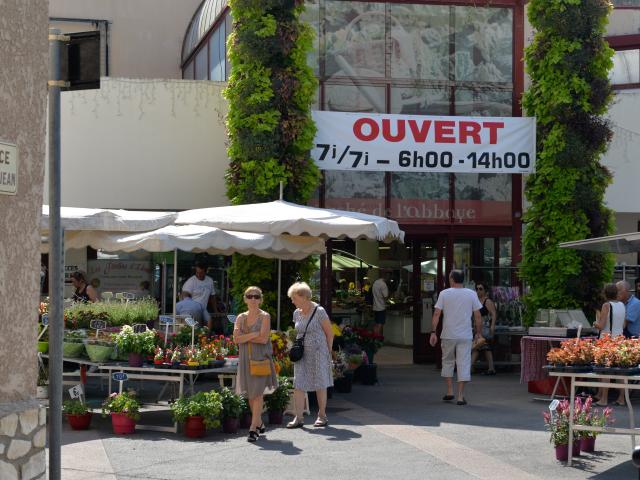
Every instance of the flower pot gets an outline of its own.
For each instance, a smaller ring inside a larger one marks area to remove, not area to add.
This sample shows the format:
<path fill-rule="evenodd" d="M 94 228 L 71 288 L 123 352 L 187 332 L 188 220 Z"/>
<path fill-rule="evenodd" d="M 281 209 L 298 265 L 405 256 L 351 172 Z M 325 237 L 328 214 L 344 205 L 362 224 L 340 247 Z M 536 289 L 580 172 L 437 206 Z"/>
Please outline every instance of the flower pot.
<path fill-rule="evenodd" d="M 38 352 L 43 353 L 47 353 L 48 349 L 48 341 L 38 341 Z"/>
<path fill-rule="evenodd" d="M 592 453 L 595 451 L 595 441 L 596 437 L 584 437 L 580 439 L 580 447 L 581 451 L 585 452 Z"/>
<path fill-rule="evenodd" d="M 128 353 L 128 365 L 132 367 L 142 367 L 144 358 L 142 354 L 133 352 Z"/>
<path fill-rule="evenodd" d="M 84 351 L 84 343 L 77 343 L 63 342 L 63 356 L 70 358 L 77 358 L 81 356 Z"/>
<path fill-rule="evenodd" d="M 251 412 L 246 412 L 241 415 L 240 420 L 240 428 L 241 428 L 245 429 L 250 427 L 251 425 L 252 417 Z"/>
<path fill-rule="evenodd" d="M 92 362 L 101 363 L 107 362 L 110 358 L 113 351 L 113 347 L 98 345 L 86 344 L 85 347 L 87 354 Z"/>
<path fill-rule="evenodd" d="M 92 417 L 92 412 L 86 412 L 88 413 L 78 415 L 66 414 L 67 419 L 69 424 L 73 430 L 87 430 L 90 425 Z"/>
<path fill-rule="evenodd" d="M 281 411 L 269 411 L 268 414 L 269 424 L 274 425 L 281 425 L 283 421 L 283 412 Z"/>
<path fill-rule="evenodd" d="M 354 373 L 354 380 L 357 380 L 364 385 L 374 385 L 377 381 L 377 364 L 368 364 L 366 365 L 361 365 Z"/>
<path fill-rule="evenodd" d="M 352 390 L 352 385 L 353 375 L 346 375 L 339 378 L 334 379 L 334 387 L 336 392 L 341 393 L 350 393 Z"/>
<path fill-rule="evenodd" d="M 132 419 L 123 413 L 117 413 L 113 412 L 111 416 L 113 431 L 116 434 L 131 434 L 135 432 L 136 420 Z"/>
<path fill-rule="evenodd" d="M 573 441 L 572 454 L 573 457 L 580 456 L 581 450 L 580 452 L 581 440 L 579 439 L 577 439 Z"/>
<path fill-rule="evenodd" d="M 373 363 L 374 359 L 375 350 L 371 348 L 366 348 L 362 349 L 364 350 L 367 356 L 369 365 L 370 364 Z"/>
<path fill-rule="evenodd" d="M 224 433 L 232 434 L 237 433 L 239 424 L 239 419 L 235 418 L 224 418 L 222 422 L 222 429 Z"/>
<path fill-rule="evenodd" d="M 200 416 L 191 416 L 187 417 L 184 428 L 184 432 L 187 437 L 192 438 L 200 438 L 204 436 L 206 431 L 204 423 L 204 417 Z"/>
<path fill-rule="evenodd" d="M 565 444 L 563 445 L 559 445 L 555 446 L 556 459 L 559 461 L 568 461 L 568 446 L 569 445 Z"/>

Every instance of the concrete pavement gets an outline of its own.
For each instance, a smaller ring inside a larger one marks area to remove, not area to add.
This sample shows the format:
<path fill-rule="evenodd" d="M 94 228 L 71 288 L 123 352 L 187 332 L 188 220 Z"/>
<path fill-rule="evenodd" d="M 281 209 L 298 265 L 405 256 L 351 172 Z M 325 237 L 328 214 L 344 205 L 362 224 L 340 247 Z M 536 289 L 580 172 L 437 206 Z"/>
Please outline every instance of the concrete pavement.
<path fill-rule="evenodd" d="M 74 432 L 65 427 L 63 435 L 63 478 L 72 480 L 195 479 L 324 479 L 328 478 L 363 480 L 392 478 L 413 479 L 542 479 L 546 478 L 581 479 L 614 479 L 637 478 L 637 473 L 630 462 L 631 440 L 625 436 L 603 435 L 596 440 L 597 454 L 580 457 L 570 469 L 556 461 L 548 433 L 544 431 L 541 412 L 548 407 L 545 403 L 533 401 L 515 372 L 489 377 L 475 376 L 466 393 L 469 406 L 459 406 L 442 402 L 443 383 L 433 366 L 394 365 L 379 368 L 380 384 L 373 386 L 355 385 L 351 394 L 335 394 L 329 405 L 330 428 L 317 430 L 310 426 L 315 418 L 307 416 L 304 430 L 288 430 L 283 427 L 269 428 L 266 437 L 253 444 L 246 442 L 246 430 L 234 436 L 211 431 L 204 440 L 189 440 L 181 435 L 142 431 L 127 437 L 112 435 L 109 419 L 95 418 L 90 432 Z M 168 412 L 144 413 L 144 421 L 151 422 L 162 417 L 168 423 Z M 616 424 L 625 425 L 627 421 L 626 409 L 616 407 Z M 88 394 L 102 395 L 96 386 Z M 205 388 L 213 384 L 201 384 Z"/>

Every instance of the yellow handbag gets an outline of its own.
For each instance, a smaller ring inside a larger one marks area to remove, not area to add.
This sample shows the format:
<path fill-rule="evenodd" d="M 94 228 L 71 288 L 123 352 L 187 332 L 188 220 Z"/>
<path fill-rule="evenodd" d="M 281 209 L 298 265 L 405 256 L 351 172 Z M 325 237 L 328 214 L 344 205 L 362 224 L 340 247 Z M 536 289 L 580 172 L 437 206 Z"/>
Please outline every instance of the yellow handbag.
<path fill-rule="evenodd" d="M 250 374 L 254 376 L 270 376 L 272 372 L 270 359 L 260 360 L 252 360 L 252 354 L 251 343 L 249 343 L 249 360 Z"/>

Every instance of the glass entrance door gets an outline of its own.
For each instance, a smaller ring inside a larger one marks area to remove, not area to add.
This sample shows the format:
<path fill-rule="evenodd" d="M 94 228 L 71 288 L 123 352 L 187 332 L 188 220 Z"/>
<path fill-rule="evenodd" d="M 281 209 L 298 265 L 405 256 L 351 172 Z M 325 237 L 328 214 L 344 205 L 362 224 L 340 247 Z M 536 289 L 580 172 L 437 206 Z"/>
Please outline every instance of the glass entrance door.
<path fill-rule="evenodd" d="M 413 259 L 413 290 L 414 300 L 413 307 L 414 329 L 414 363 L 433 362 L 440 358 L 439 345 L 434 348 L 428 345 L 428 339 L 431 332 L 431 320 L 436 299 L 439 292 L 445 287 L 446 255 L 446 237 L 438 239 L 422 240 L 414 240 Z"/>

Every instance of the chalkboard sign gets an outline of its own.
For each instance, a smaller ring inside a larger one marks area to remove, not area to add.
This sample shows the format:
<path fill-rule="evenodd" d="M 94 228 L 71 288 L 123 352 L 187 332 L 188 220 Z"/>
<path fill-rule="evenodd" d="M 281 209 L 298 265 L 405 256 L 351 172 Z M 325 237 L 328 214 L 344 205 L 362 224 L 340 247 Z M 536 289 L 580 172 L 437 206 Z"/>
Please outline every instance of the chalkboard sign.
<path fill-rule="evenodd" d="M 160 315 L 159 318 L 160 323 L 163 324 L 173 324 L 174 322 L 174 317 L 169 315 Z"/>
<path fill-rule="evenodd" d="M 95 320 L 91 320 L 90 324 L 90 328 L 92 329 L 99 330 L 105 329 L 107 325 L 106 321 L 94 319 Z"/>
<path fill-rule="evenodd" d="M 128 376 L 127 373 L 123 372 L 116 372 L 112 374 L 112 377 L 114 381 L 126 381 L 128 380 Z"/>
<path fill-rule="evenodd" d="M 142 333 L 146 331 L 147 329 L 147 325 L 145 324 L 136 324 L 132 326 L 134 333 Z"/>
<path fill-rule="evenodd" d="M 234 323 L 236 322 L 237 315 L 233 315 L 229 314 L 227 317 L 229 322 Z"/>
<path fill-rule="evenodd" d="M 48 313 L 47 315 L 46 313 L 42 315 L 41 322 L 43 326 L 47 326 L 49 321 Z"/>
<path fill-rule="evenodd" d="M 199 324 L 198 323 L 198 322 L 191 317 L 186 317 L 185 320 L 186 325 L 191 326 L 189 327 L 194 327 Z"/>

